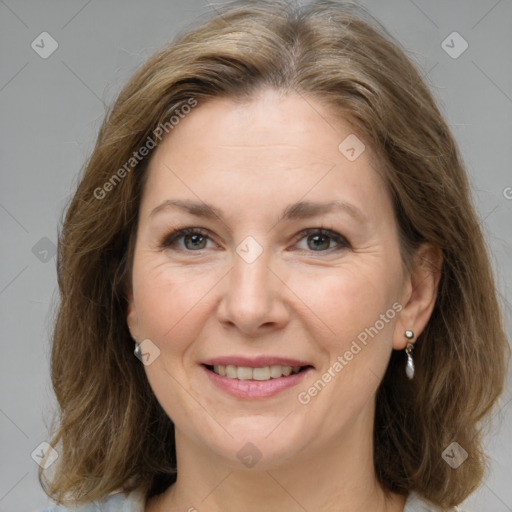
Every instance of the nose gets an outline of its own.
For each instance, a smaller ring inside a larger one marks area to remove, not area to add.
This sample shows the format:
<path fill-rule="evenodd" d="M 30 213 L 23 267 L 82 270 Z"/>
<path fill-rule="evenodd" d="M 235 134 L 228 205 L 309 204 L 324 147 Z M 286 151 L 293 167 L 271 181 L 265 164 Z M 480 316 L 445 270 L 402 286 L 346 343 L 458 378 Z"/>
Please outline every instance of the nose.
<path fill-rule="evenodd" d="M 237 254 L 234 255 L 234 264 L 225 281 L 221 300 L 217 312 L 219 320 L 226 328 L 237 329 L 247 337 L 256 337 L 274 330 L 282 329 L 289 321 L 289 310 L 287 306 L 286 297 L 290 293 L 283 279 L 274 269 L 270 268 L 270 262 L 265 250 L 256 260 L 249 263 Z"/>

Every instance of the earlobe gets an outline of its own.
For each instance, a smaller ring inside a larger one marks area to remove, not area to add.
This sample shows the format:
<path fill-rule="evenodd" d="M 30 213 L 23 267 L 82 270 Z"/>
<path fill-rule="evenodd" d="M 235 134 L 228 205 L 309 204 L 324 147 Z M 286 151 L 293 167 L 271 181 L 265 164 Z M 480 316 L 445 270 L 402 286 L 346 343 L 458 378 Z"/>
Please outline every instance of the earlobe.
<path fill-rule="evenodd" d="M 127 308 L 127 317 L 126 317 L 128 329 L 129 329 L 131 336 L 134 340 L 137 340 L 136 325 L 137 325 L 136 318 L 135 308 L 133 306 L 129 305 Z"/>
<path fill-rule="evenodd" d="M 404 292 L 402 298 L 402 309 L 396 323 L 393 340 L 393 349 L 402 350 L 406 347 L 408 341 L 404 334 L 406 330 L 414 331 L 416 340 L 427 324 L 434 308 L 441 274 L 442 262 L 442 250 L 430 243 L 423 243 L 414 257 L 415 263 L 413 272 L 408 276 L 404 284 Z"/>

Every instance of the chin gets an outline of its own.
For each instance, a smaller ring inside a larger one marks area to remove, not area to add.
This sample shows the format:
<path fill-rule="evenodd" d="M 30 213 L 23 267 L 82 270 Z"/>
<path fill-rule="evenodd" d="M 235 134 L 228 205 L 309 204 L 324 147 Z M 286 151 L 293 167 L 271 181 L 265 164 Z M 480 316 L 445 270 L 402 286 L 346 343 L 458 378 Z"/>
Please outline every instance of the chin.
<path fill-rule="evenodd" d="M 304 425 L 300 425 L 297 421 L 291 421 L 292 414 L 287 418 L 287 413 L 279 416 L 273 415 L 251 415 L 233 418 L 229 421 L 217 418 L 231 435 L 224 433 L 214 437 L 211 430 L 202 432 L 203 443 L 209 446 L 211 450 L 226 460 L 226 464 L 233 469 L 268 470 L 283 467 L 303 452 L 314 436 L 308 436 Z"/>

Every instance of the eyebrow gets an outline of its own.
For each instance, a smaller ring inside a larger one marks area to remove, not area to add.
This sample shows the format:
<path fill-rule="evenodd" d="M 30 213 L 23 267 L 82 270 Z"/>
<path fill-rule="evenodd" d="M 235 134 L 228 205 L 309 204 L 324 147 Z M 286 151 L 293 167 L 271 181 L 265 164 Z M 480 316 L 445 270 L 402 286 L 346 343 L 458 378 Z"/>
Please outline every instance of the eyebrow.
<path fill-rule="evenodd" d="M 363 224 L 368 219 L 359 208 L 352 204 L 344 201 L 335 200 L 330 202 L 324 203 L 305 201 L 300 201 L 287 206 L 279 218 L 278 223 L 284 220 L 301 219 L 308 218 L 317 216 L 337 210 L 345 212 Z M 153 209 L 150 213 L 150 217 L 169 208 L 178 208 L 192 215 L 203 218 L 212 219 L 218 218 L 223 219 L 225 218 L 223 211 L 217 207 L 208 203 L 188 200 L 168 199 Z"/>

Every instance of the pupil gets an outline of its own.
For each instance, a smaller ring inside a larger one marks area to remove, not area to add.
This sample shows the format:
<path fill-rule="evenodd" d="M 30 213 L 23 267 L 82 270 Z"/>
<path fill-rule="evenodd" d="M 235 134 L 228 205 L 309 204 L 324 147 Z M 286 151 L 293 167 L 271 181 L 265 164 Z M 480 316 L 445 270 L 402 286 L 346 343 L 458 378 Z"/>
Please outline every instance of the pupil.
<path fill-rule="evenodd" d="M 315 241 L 313 243 L 313 247 L 316 251 L 318 248 L 323 249 L 321 248 L 328 249 L 329 247 L 329 237 L 325 235 L 319 234 L 315 234 L 317 235 L 311 235 L 310 239 Z M 317 243 L 319 239 L 323 239 L 325 243 Z"/>
<path fill-rule="evenodd" d="M 202 235 L 198 234 L 188 234 L 185 241 L 185 246 L 187 241 L 192 241 L 193 247 L 191 248 L 197 248 L 201 249 L 204 248 L 204 243 L 203 246 L 199 247 L 198 242 L 200 243 L 202 238 L 203 240 L 204 238 Z"/>

